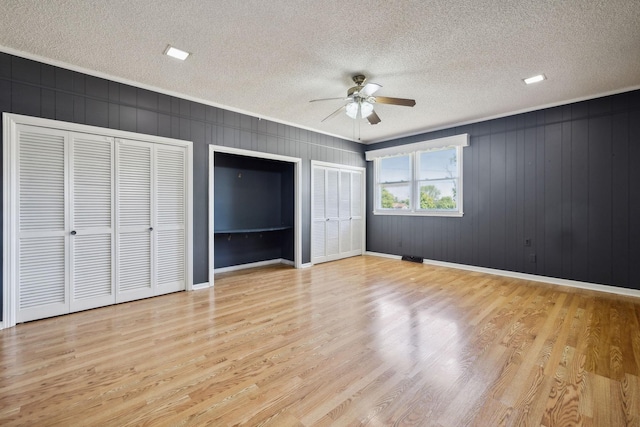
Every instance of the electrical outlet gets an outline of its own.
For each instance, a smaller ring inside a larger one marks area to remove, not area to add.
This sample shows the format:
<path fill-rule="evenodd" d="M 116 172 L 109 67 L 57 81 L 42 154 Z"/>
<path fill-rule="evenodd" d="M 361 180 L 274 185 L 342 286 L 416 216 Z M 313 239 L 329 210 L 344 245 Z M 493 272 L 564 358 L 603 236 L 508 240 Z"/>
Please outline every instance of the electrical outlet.
<path fill-rule="evenodd" d="M 530 247 L 532 245 L 532 241 L 531 238 L 525 238 L 524 242 L 524 246 L 526 247 Z"/>
<path fill-rule="evenodd" d="M 536 254 L 529 254 L 529 260 L 531 263 L 535 263 L 537 262 L 536 258 Z"/>

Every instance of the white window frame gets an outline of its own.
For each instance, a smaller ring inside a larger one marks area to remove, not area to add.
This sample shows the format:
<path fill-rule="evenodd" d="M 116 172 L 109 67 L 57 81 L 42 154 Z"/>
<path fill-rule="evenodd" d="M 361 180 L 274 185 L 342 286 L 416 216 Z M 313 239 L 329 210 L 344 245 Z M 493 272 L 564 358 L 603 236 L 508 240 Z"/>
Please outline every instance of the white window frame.
<path fill-rule="evenodd" d="M 463 148 L 469 145 L 469 134 L 461 134 L 459 135 L 420 142 L 366 152 L 366 160 L 374 163 L 374 196 L 373 215 L 425 216 L 463 217 Z M 456 148 L 456 161 L 458 172 L 456 188 L 456 209 L 452 210 L 421 209 L 419 205 L 420 197 L 420 183 L 424 180 L 419 180 L 419 157 L 422 152 L 440 150 L 449 148 Z M 380 207 L 380 187 L 386 183 L 380 183 L 381 159 L 409 155 L 411 171 L 410 190 L 410 209 L 392 209 Z"/>

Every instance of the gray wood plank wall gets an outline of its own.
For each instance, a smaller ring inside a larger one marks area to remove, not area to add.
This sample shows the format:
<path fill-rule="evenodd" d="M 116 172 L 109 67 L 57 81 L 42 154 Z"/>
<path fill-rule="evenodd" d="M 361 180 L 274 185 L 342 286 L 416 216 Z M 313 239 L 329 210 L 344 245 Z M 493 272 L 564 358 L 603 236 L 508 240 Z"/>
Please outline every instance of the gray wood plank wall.
<path fill-rule="evenodd" d="M 373 215 L 373 174 L 371 161 L 367 166 L 367 250 L 398 255 L 408 254 L 435 260 L 640 289 L 640 166 L 640 90 L 605 97 L 367 146 L 369 150 L 464 133 L 471 134 L 471 145 L 464 149 L 464 216 L 460 218 L 384 216 Z M 531 239 L 531 247 L 524 246 L 525 239 Z"/>

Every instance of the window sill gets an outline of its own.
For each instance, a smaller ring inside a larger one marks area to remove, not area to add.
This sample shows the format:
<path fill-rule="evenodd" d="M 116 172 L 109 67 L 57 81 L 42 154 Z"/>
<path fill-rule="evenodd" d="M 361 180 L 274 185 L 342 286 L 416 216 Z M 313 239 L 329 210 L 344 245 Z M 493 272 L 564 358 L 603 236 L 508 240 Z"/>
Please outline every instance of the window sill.
<path fill-rule="evenodd" d="M 412 216 L 435 217 L 463 217 L 464 213 L 462 212 L 419 212 L 398 210 L 380 211 L 373 210 L 373 215 L 394 216 Z"/>

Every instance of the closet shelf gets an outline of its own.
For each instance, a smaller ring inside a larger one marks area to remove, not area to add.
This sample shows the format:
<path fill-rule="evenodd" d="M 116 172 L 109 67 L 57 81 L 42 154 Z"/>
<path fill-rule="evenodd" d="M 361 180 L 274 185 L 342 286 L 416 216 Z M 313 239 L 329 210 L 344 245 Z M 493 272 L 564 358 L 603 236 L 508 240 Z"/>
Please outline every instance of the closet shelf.
<path fill-rule="evenodd" d="M 280 226 L 276 227 L 253 228 L 233 229 L 220 229 L 214 230 L 214 234 L 229 234 L 250 233 L 266 232 L 275 231 L 279 231 L 283 230 L 292 229 L 292 226 Z"/>

